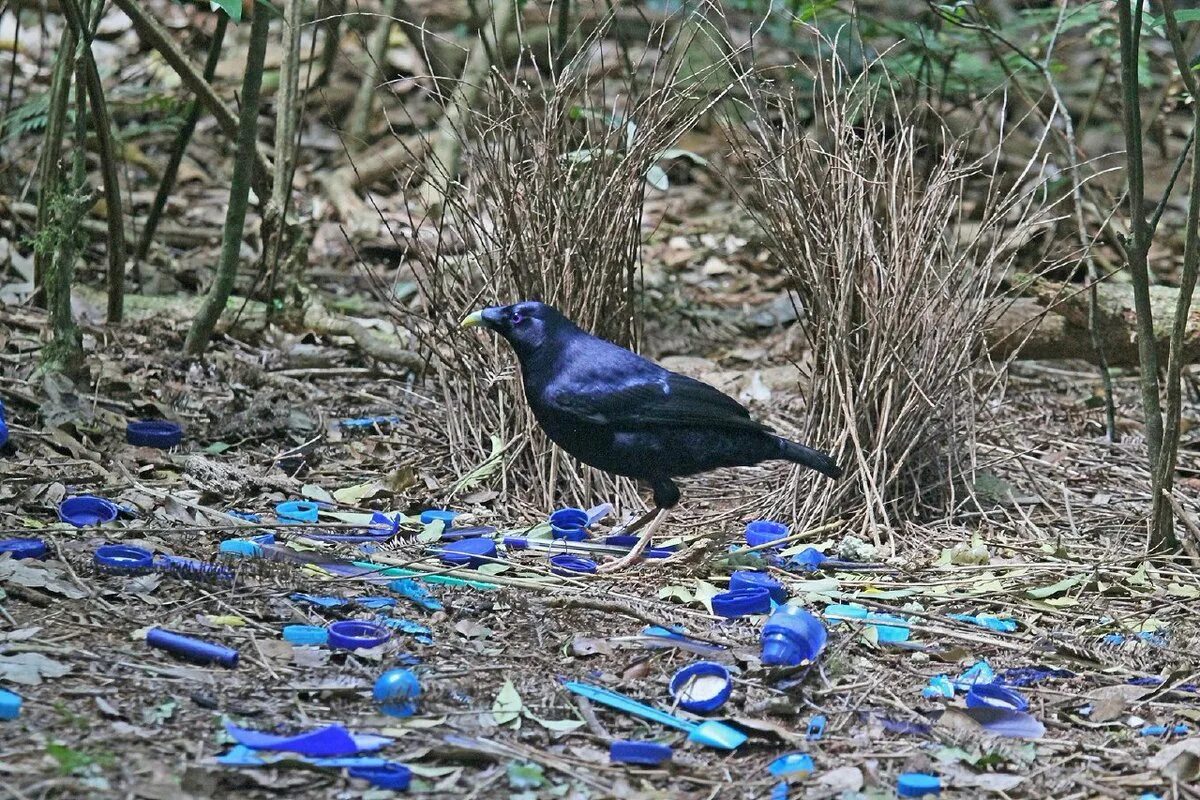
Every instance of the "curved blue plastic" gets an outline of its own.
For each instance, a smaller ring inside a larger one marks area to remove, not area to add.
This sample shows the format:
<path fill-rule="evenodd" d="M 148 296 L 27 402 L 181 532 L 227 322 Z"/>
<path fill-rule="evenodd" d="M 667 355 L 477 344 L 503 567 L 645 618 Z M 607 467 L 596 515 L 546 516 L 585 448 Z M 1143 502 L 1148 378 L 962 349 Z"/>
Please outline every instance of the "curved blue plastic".
<path fill-rule="evenodd" d="M 359 649 L 369 649 L 380 645 L 391 639 L 391 633 L 387 628 L 376 623 L 362 620 L 342 620 L 331 623 L 328 627 L 328 645 L 333 648 L 350 650 Z"/>
<path fill-rule="evenodd" d="M 439 520 L 445 522 L 445 529 L 450 529 L 456 517 L 460 516 L 460 512 L 456 512 L 447 510 L 430 509 L 422 512 L 419 518 L 422 524 L 427 525 Z"/>
<path fill-rule="evenodd" d="M 486 563 L 490 563 L 496 556 L 496 544 L 494 540 L 480 537 L 459 540 L 446 543 L 439 548 L 438 553 L 439 557 L 444 563 L 455 566 L 467 565 L 476 568 Z"/>
<path fill-rule="evenodd" d="M 183 433 L 182 428 L 178 423 L 166 420 L 142 420 L 127 423 L 126 438 L 128 443 L 132 445 L 168 449 L 178 445 L 182 440 Z"/>
<path fill-rule="evenodd" d="M 213 643 L 197 639 L 156 627 L 147 632 L 146 641 L 149 646 L 164 650 L 193 663 L 204 664 L 215 663 L 227 668 L 236 668 L 239 656 L 238 651 Z"/>
<path fill-rule="evenodd" d="M 376 681 L 373 688 L 373 699 L 384 713 L 396 717 L 408 717 L 416 712 L 416 700 L 421 693 L 420 682 L 414 673 L 406 669 L 392 669 L 383 673 Z"/>
<path fill-rule="evenodd" d="M 651 741 L 623 740 L 614 740 L 610 745 L 610 759 L 615 762 L 627 763 L 643 765 L 656 765 L 671 759 L 673 754 L 672 748 L 668 745 Z"/>
<path fill-rule="evenodd" d="M 714 614 L 728 618 L 735 618 L 749 615 L 764 614 L 771 611 L 771 596 L 767 589 L 759 587 L 719 593 L 711 598 L 712 607 Z"/>
<path fill-rule="evenodd" d="M 65 498 L 60 505 L 58 511 L 59 519 L 75 527 L 86 527 L 103 524 L 115 520 L 118 515 L 118 507 L 112 502 L 104 498 L 91 495 L 80 495 Z"/>
<path fill-rule="evenodd" d="M 153 553 L 147 549 L 127 545 L 114 544 L 102 546 L 96 549 L 93 558 L 93 564 L 101 570 L 123 572 L 149 570 L 153 568 L 154 560 Z"/>
<path fill-rule="evenodd" d="M 35 538 L 14 538 L 12 539 L 0 540 L 0 554 L 7 553 L 14 559 L 40 559 L 45 557 L 48 552 L 47 544 L 42 540 Z"/>
<path fill-rule="evenodd" d="M 366 780 L 376 787 L 396 791 L 405 791 L 410 787 L 412 772 L 408 767 L 394 762 L 389 762 L 379 766 L 366 766 L 350 767 L 347 772 L 351 777 Z"/>
<path fill-rule="evenodd" d="M 593 560 L 570 554 L 559 554 L 550 557 L 551 572 L 558 575 L 569 576 L 580 574 L 589 574 L 597 572 L 597 564 Z"/>
<path fill-rule="evenodd" d="M 815 661 L 827 643 L 827 632 L 822 622 L 809 612 L 795 605 L 785 604 L 778 607 L 765 624 L 762 633 L 762 664 L 767 665 L 785 665 L 792 666 Z"/>
<path fill-rule="evenodd" d="M 320 504 L 314 501 L 302 501 L 285 501 L 277 504 L 275 508 L 275 515 L 283 522 L 288 523 L 292 522 L 313 523 L 318 521 Z"/>
<path fill-rule="evenodd" d="M 754 547 L 778 541 L 788 536 L 790 528 L 782 523 L 770 520 L 756 520 L 747 524 L 745 528 L 745 538 L 748 545 Z"/>
<path fill-rule="evenodd" d="M 995 683 L 976 683 L 969 688 L 965 699 L 967 707 L 978 707 L 997 708 L 1015 711 L 1026 711 L 1029 707 L 1029 701 L 1019 692 L 1014 689 Z"/>
<path fill-rule="evenodd" d="M 689 665 L 677 671 L 672 678 L 669 685 L 669 691 L 681 708 L 696 713 L 706 713 L 717 709 L 727 701 L 732 691 L 732 681 L 729 671 L 724 665 L 709 661 L 701 661 Z M 716 691 L 700 693 L 693 682 L 706 677 L 721 681 Z"/>
<path fill-rule="evenodd" d="M 787 590 L 780 582 L 772 578 L 765 572 L 749 570 L 740 570 L 735 572 L 730 576 L 729 591 L 735 591 L 754 588 L 763 588 L 767 590 L 774 601 L 781 604 L 787 600 Z"/>

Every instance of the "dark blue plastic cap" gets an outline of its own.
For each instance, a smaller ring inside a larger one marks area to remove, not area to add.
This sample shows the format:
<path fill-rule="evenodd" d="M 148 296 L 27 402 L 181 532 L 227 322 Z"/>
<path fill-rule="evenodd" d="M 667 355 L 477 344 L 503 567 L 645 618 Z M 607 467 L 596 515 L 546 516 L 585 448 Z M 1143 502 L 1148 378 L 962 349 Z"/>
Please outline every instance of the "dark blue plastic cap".
<path fill-rule="evenodd" d="M 419 519 L 421 523 L 427 525 L 439 520 L 445 522 L 445 529 L 451 528 L 453 524 L 453 520 L 460 515 L 460 512 L 445 510 L 430 509 L 422 512 Z"/>
<path fill-rule="evenodd" d="M 0 554 L 9 553 L 13 559 L 44 558 L 49 550 L 43 540 L 35 538 L 13 538 L 15 539 L 0 540 Z"/>
<path fill-rule="evenodd" d="M 711 598 L 713 611 L 716 615 L 729 618 L 734 618 L 749 615 L 768 613 L 771 609 L 771 596 L 767 589 L 760 587 L 718 593 Z"/>
<path fill-rule="evenodd" d="M 475 568 L 489 562 L 496 557 L 496 545 L 494 540 L 485 538 L 469 538 L 446 543 L 439 550 L 439 557 L 444 563 L 456 566 L 468 565 Z"/>
<path fill-rule="evenodd" d="M 770 577 L 767 573 L 749 570 L 740 570 L 733 573 L 730 578 L 729 591 L 736 591 L 755 588 L 762 588 L 767 590 L 774 601 L 781 604 L 787 600 L 787 591 L 781 583 Z"/>
<path fill-rule="evenodd" d="M 165 650 L 179 657 L 194 663 L 204 664 L 215 663 L 228 668 L 236 667 L 239 654 L 236 650 L 213 643 L 189 637 L 160 628 L 153 628 L 146 633 L 146 641 L 149 646 Z"/>
<path fill-rule="evenodd" d="M 320 504 L 313 501 L 284 501 L 276 505 L 275 514 L 282 522 L 301 522 L 308 523 L 317 522 Z"/>
<path fill-rule="evenodd" d="M 148 570 L 152 569 L 154 560 L 152 552 L 143 548 L 125 545 L 105 545 L 96 549 L 93 560 L 95 566 L 103 570 L 121 572 Z"/>
<path fill-rule="evenodd" d="M 646 765 L 656 765 L 672 758 L 672 749 L 668 745 L 651 741 L 617 740 L 610 744 L 610 759 L 615 762 L 619 762 Z"/>
<path fill-rule="evenodd" d="M 406 669 L 392 669 L 383 673 L 377 680 L 373 688 L 373 699 L 384 713 L 396 717 L 408 717 L 416 712 L 416 698 L 421 694 L 421 687 L 417 675 Z"/>
<path fill-rule="evenodd" d="M 588 574 L 597 572 L 597 564 L 593 560 L 569 554 L 559 554 L 550 557 L 551 570 L 553 574 L 562 575 Z"/>
<path fill-rule="evenodd" d="M 995 708 L 1016 711 L 1026 711 L 1029 707 L 1029 701 L 1020 692 L 997 683 L 976 683 L 971 686 L 966 696 L 966 707 L 982 707 Z"/>
<path fill-rule="evenodd" d="M 756 520 L 747 524 L 745 530 L 745 538 L 748 544 L 753 547 L 767 544 L 787 537 L 789 530 L 788 526 L 779 522 L 767 520 Z"/>
<path fill-rule="evenodd" d="M 178 445 L 182 440 L 182 429 L 179 424 L 165 420 L 143 420 L 128 423 L 126 431 L 127 442 L 132 445 L 168 449 Z"/>
<path fill-rule="evenodd" d="M 767 621 L 762 632 L 762 651 L 761 660 L 764 665 L 797 665 L 807 661 L 814 662 L 827 643 L 828 634 L 823 623 L 808 611 L 797 606 L 788 604 L 779 606 Z"/>
<path fill-rule="evenodd" d="M 90 495 L 80 495 L 66 498 L 59 506 L 58 513 L 61 520 L 76 527 L 85 527 L 97 525 L 113 521 L 117 518 L 118 512 L 117 505 L 106 499 Z"/>
<path fill-rule="evenodd" d="M 385 627 L 376 623 L 360 620 L 342 620 L 331 623 L 328 627 L 328 645 L 333 648 L 352 650 L 357 649 L 368 649 L 381 645 L 390 639 L 391 635 L 390 631 Z"/>
<path fill-rule="evenodd" d="M 404 791 L 409 788 L 412 774 L 410 768 L 397 763 L 389 762 L 379 766 L 368 766 L 350 767 L 347 772 L 351 777 L 366 780 L 376 787 L 397 791 Z"/>
<path fill-rule="evenodd" d="M 671 694 L 683 709 L 697 713 L 706 713 L 717 709 L 727 701 L 732 691 L 732 681 L 728 669 L 718 662 L 702 661 L 687 666 L 677 671 L 670 681 L 669 690 Z"/>
<path fill-rule="evenodd" d="M 897 794 L 902 797 L 918 797 L 930 794 L 938 794 L 941 790 L 941 782 L 938 776 L 921 773 L 902 773 L 897 779 Z"/>

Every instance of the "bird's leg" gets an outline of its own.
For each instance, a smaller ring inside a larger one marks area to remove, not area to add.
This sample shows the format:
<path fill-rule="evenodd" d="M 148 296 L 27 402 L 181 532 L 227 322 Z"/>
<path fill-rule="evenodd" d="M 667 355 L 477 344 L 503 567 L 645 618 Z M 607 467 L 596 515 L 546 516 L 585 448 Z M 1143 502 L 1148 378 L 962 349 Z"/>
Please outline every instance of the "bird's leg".
<path fill-rule="evenodd" d="M 614 535 L 629 535 L 639 530 L 652 520 L 659 511 L 658 506 L 650 509 L 628 525 L 623 527 L 616 531 L 614 531 Z"/>
<path fill-rule="evenodd" d="M 669 514 L 669 508 L 658 507 L 653 510 L 654 518 L 641 534 L 639 540 L 628 553 L 617 561 L 599 567 L 598 571 L 606 573 L 619 571 L 640 560 L 642 554 L 652 540 L 655 532 Z"/>

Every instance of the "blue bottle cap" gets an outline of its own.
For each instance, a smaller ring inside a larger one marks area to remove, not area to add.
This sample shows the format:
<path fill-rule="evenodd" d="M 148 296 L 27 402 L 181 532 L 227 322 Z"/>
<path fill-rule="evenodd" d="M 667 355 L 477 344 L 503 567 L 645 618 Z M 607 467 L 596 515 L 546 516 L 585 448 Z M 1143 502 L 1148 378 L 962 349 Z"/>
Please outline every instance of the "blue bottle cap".
<path fill-rule="evenodd" d="M 416 701 L 422 690 L 417 676 L 408 669 L 392 669 L 384 672 L 375 682 L 373 690 L 373 699 L 384 713 L 396 717 L 408 717 L 416 712 Z"/>
<path fill-rule="evenodd" d="M 610 745 L 610 759 L 615 762 L 619 762 L 643 765 L 657 765 L 672 758 L 672 750 L 669 745 L 651 741 L 623 740 L 615 740 Z"/>
<path fill-rule="evenodd" d="M 510 537 L 504 537 L 502 541 L 503 545 L 508 549 L 528 549 L 529 546 L 527 537 L 520 537 L 512 536 Z"/>
<path fill-rule="evenodd" d="M 168 449 L 177 445 L 182 441 L 182 429 L 179 424 L 166 420 L 142 420 L 133 422 L 127 423 L 126 434 L 127 442 L 132 445 Z"/>
<path fill-rule="evenodd" d="M 0 689 L 0 720 L 8 720 L 17 718 L 20 714 L 22 703 L 22 698 L 9 690 Z"/>
<path fill-rule="evenodd" d="M 1029 701 L 1020 692 L 997 683 L 976 683 L 971 686 L 966 695 L 966 707 L 986 707 L 1017 711 L 1026 711 L 1029 707 Z"/>
<path fill-rule="evenodd" d="M 429 509 L 422 512 L 419 519 L 421 523 L 427 525 L 439 520 L 445 522 L 445 529 L 451 528 L 454 520 L 461 513 L 448 510 Z"/>
<path fill-rule="evenodd" d="M 589 523 L 589 517 L 587 512 L 582 509 L 571 507 L 566 507 L 557 510 L 550 514 L 549 521 L 552 527 L 556 526 L 565 528 L 582 527 L 587 527 Z"/>
<path fill-rule="evenodd" d="M 702 661 L 688 665 L 675 673 L 669 684 L 669 691 L 681 707 L 688 711 L 699 713 L 706 713 L 717 709 L 727 701 L 732 691 L 732 681 L 728 669 L 721 664 L 709 661 Z"/>
<path fill-rule="evenodd" d="M 790 604 L 779 606 L 763 628 L 761 661 L 765 665 L 798 665 L 804 662 L 814 662 L 826 645 L 828 637 L 826 629 L 822 622 L 805 609 Z"/>
<path fill-rule="evenodd" d="M 444 563 L 455 566 L 468 565 L 475 568 L 489 562 L 496 557 L 496 545 L 494 540 L 485 538 L 468 538 L 446 543 L 439 550 L 439 557 Z"/>
<path fill-rule="evenodd" d="M 398 763 L 388 762 L 378 766 L 364 766 L 350 767 L 347 772 L 351 777 L 366 780 L 376 787 L 397 791 L 405 791 L 409 788 L 412 774 L 409 768 Z"/>
<path fill-rule="evenodd" d="M 246 539 L 229 539 L 221 542 L 219 546 L 219 553 L 229 555 L 234 555 L 244 557 L 256 557 L 262 554 L 262 548 L 260 544 L 252 540 Z"/>
<path fill-rule="evenodd" d="M 359 649 L 368 649 L 381 645 L 390 639 L 391 635 L 390 631 L 385 627 L 376 623 L 360 620 L 342 620 L 331 623 L 328 627 L 328 645 L 333 648 L 352 650 Z"/>
<path fill-rule="evenodd" d="M 107 499 L 90 495 L 80 495 L 66 498 L 60 505 L 58 511 L 59 518 L 64 522 L 77 527 L 85 527 L 103 524 L 115 520 L 118 514 L 118 509 L 116 505 Z"/>
<path fill-rule="evenodd" d="M 550 557 L 551 570 L 552 574 L 569 576 L 580 574 L 589 574 L 597 572 L 597 564 L 593 560 L 570 554 L 559 554 Z"/>
<path fill-rule="evenodd" d="M 745 538 L 748 545 L 754 547 L 777 541 L 788 536 L 789 527 L 782 523 L 769 520 L 756 520 L 747 524 L 745 528 Z"/>
<path fill-rule="evenodd" d="M 320 504 L 313 501 L 285 501 L 276 505 L 275 514 L 283 522 L 301 522 L 308 523 L 317 522 Z"/>
<path fill-rule="evenodd" d="M 146 549 L 134 546 L 114 545 L 103 545 L 95 550 L 93 561 L 96 567 L 105 570 L 119 572 L 146 570 L 153 569 L 153 553 Z"/>
<path fill-rule="evenodd" d="M 771 609 L 771 596 L 767 589 L 760 587 L 720 593 L 711 598 L 713 612 L 720 617 L 735 618 L 750 615 L 768 613 Z"/>
<path fill-rule="evenodd" d="M 729 591 L 735 591 L 754 588 L 763 588 L 767 590 L 774 601 L 781 604 L 787 600 L 787 591 L 781 583 L 772 578 L 765 572 L 749 570 L 740 570 L 735 572 L 730 576 Z"/>
<path fill-rule="evenodd" d="M 302 625 L 297 624 L 284 626 L 282 636 L 285 641 L 298 646 L 318 646 L 326 644 L 329 638 L 328 630 L 322 626 Z"/>
<path fill-rule="evenodd" d="M 897 781 L 897 794 L 902 797 L 917 797 L 929 794 L 938 794 L 941 790 L 941 782 L 938 776 L 921 773 L 901 773 Z"/>
<path fill-rule="evenodd" d="M 0 540 L 0 554 L 9 553 L 13 559 L 43 558 L 47 555 L 48 549 L 44 541 L 36 538 L 13 538 L 15 539 Z"/>

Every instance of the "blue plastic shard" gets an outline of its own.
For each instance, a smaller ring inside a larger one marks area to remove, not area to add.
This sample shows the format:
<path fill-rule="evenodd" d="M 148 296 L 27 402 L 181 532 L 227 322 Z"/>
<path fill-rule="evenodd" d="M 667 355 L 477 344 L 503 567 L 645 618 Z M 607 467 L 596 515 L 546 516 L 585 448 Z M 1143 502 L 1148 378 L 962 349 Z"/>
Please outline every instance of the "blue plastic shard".
<path fill-rule="evenodd" d="M 316 595 L 303 593 L 293 593 L 288 597 L 292 600 L 318 606 L 322 608 L 335 608 L 347 605 L 350 601 L 344 598 L 333 596 Z"/>
<path fill-rule="evenodd" d="M 394 580 L 387 584 L 387 588 L 426 609 L 432 611 L 438 611 L 444 608 L 443 604 L 435 598 L 422 586 L 412 579 L 408 578 Z"/>
<path fill-rule="evenodd" d="M 1007 685 L 1021 687 L 1032 685 L 1050 678 L 1067 678 L 1074 677 L 1074 673 L 1069 670 L 1031 666 L 1005 669 L 999 676 L 999 681 Z"/>
<path fill-rule="evenodd" d="M 813 547 L 809 547 L 804 550 L 790 557 L 786 563 L 786 569 L 797 569 L 805 571 L 817 571 L 829 559 L 820 551 Z"/>
<path fill-rule="evenodd" d="M 966 670 L 957 678 L 954 681 L 955 686 L 960 689 L 966 689 L 977 683 L 994 683 L 996 679 L 994 672 L 990 666 L 986 661 L 982 660 L 977 662 Z"/>
<path fill-rule="evenodd" d="M 769 796 L 770 800 L 788 800 L 789 790 L 789 784 L 785 781 L 781 781 L 773 786 Z"/>
<path fill-rule="evenodd" d="M 397 603 L 396 598 L 373 596 L 358 597 L 354 599 L 354 603 L 361 607 L 372 610 L 377 610 L 394 607 Z"/>
<path fill-rule="evenodd" d="M 818 741 L 823 738 L 827 724 L 827 718 L 823 715 L 815 715 L 810 720 L 807 729 L 806 738 L 811 741 Z"/>
<path fill-rule="evenodd" d="M 801 753 L 789 753 L 778 757 L 769 763 L 767 768 L 771 775 L 778 777 L 801 772 L 811 773 L 815 771 L 815 765 L 810 755 Z"/>
<path fill-rule="evenodd" d="M 347 756 L 377 750 L 392 743 L 392 738 L 373 735 L 354 735 L 342 726 L 335 724 L 303 733 L 288 736 L 272 734 L 239 727 L 226 722 L 226 730 L 237 743 L 256 750 L 281 751 L 316 757 Z"/>
<path fill-rule="evenodd" d="M 922 691 L 922 696 L 926 698 L 936 698 L 940 697 L 949 698 L 953 698 L 955 693 L 954 684 L 946 675 L 942 674 L 931 677 L 928 684 Z"/>
<path fill-rule="evenodd" d="M 1157 736 L 1164 736 L 1168 734 L 1179 736 L 1186 736 L 1190 731 L 1189 726 L 1181 723 L 1173 726 L 1157 725 L 1147 725 L 1140 730 L 1140 735 L 1144 737 Z"/>
<path fill-rule="evenodd" d="M 413 636 L 421 644 L 433 644 L 432 630 L 428 627 L 417 622 L 401 618 L 392 618 L 380 616 L 375 619 L 379 623 Z"/>
<path fill-rule="evenodd" d="M 987 615 L 949 614 L 948 617 L 955 620 L 983 627 L 996 632 L 1012 632 L 1018 629 L 1018 622 L 1012 618 L 1004 618 Z"/>
<path fill-rule="evenodd" d="M 992 707 L 969 707 L 958 710 L 972 719 L 988 732 L 998 736 L 1017 738 L 1037 739 L 1044 736 L 1045 728 L 1043 724 L 1028 713 Z"/>
<path fill-rule="evenodd" d="M 328 757 L 323 758 L 303 756 L 294 753 L 262 751 L 257 751 L 246 746 L 238 744 L 231 748 L 229 752 L 218 757 L 217 762 L 225 766 L 242 767 L 264 766 L 284 761 L 298 761 L 320 767 L 335 768 L 381 768 L 392 762 L 383 758 L 371 756 Z"/>

